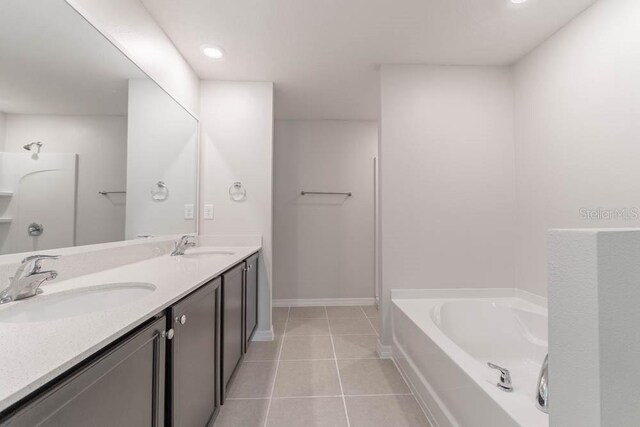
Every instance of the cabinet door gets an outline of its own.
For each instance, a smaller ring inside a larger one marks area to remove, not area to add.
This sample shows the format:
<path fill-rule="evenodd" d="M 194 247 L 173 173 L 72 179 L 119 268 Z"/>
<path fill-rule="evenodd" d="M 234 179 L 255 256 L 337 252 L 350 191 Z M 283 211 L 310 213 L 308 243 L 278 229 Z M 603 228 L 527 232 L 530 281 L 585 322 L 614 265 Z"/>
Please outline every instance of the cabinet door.
<path fill-rule="evenodd" d="M 10 418 L 0 421 L 0 425 L 6 426 L 75 427 L 114 427 L 164 426 L 164 407 L 165 339 L 163 335 L 167 321 L 163 316 L 95 359 L 86 366 L 71 374 L 13 414 Z"/>
<path fill-rule="evenodd" d="M 244 341 L 243 334 L 243 293 L 244 263 L 223 274 L 223 301 L 222 308 L 223 312 L 222 353 L 222 396 L 223 400 L 233 374 L 241 359 Z"/>
<path fill-rule="evenodd" d="M 245 287 L 245 353 L 249 346 L 249 345 L 257 326 L 258 292 L 258 255 L 256 254 L 248 259 L 246 262 Z"/>
<path fill-rule="evenodd" d="M 217 386 L 218 382 L 217 346 L 218 328 L 218 309 L 221 279 L 215 279 L 170 308 L 170 322 L 175 334 L 169 345 L 171 405 L 169 410 L 172 427 L 202 427 L 208 425 L 213 419 L 219 405 Z"/>

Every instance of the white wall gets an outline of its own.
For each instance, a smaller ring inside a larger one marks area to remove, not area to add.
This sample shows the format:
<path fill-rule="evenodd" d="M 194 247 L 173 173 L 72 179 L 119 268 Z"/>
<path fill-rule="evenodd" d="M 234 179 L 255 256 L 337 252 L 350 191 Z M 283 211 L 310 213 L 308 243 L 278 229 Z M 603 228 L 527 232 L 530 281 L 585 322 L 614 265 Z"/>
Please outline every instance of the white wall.
<path fill-rule="evenodd" d="M 550 425 L 592 427 L 606 426 L 635 427 L 640 419 L 640 387 L 640 372 L 637 361 L 640 350 L 640 312 L 637 305 L 640 300 L 640 263 L 640 229 L 619 230 L 554 230 L 549 233 L 549 331 Z"/>
<path fill-rule="evenodd" d="M 258 332 L 270 331 L 271 325 L 272 242 L 273 123 L 273 84 L 264 82 L 238 82 L 202 81 L 201 86 L 201 105 L 200 109 L 201 125 L 201 203 L 214 205 L 214 220 L 201 220 L 200 234 L 260 234 L 264 238 L 259 271 L 260 288 L 259 293 L 259 319 Z M 247 199 L 241 202 L 235 202 L 230 199 L 228 189 L 236 181 L 241 181 L 247 192 Z"/>
<path fill-rule="evenodd" d="M 640 181 L 640 82 L 640 25 L 640 3 L 636 0 L 608 0 L 597 3 L 521 61 L 515 67 L 516 121 L 517 220 L 520 238 L 518 255 L 517 284 L 524 289 L 543 295 L 547 294 L 546 249 L 546 230 L 550 228 L 619 227 L 637 227 L 640 223 L 637 216 L 629 220 L 583 220 L 580 213 L 581 208 L 606 209 L 639 207 Z"/>
<path fill-rule="evenodd" d="M 6 120 L 4 112 L 0 112 L 0 152 L 4 151 L 5 145 L 5 134 Z"/>
<path fill-rule="evenodd" d="M 380 160 L 382 280 L 381 301 L 385 326 L 383 344 L 389 344 L 388 302 L 391 288 L 514 287 L 514 161 L 512 80 L 509 68 L 487 67 L 382 66 L 381 71 L 381 119 Z"/>
<path fill-rule="evenodd" d="M 42 153 L 78 153 L 77 189 L 76 245 L 83 245 L 123 240 L 124 236 L 125 214 L 124 197 L 116 195 L 109 198 L 99 195 L 98 191 L 124 190 L 126 185 L 127 118 L 123 116 L 69 116 L 6 114 L 6 151 L 26 153 L 22 146 L 35 140 L 43 142 Z"/>
<path fill-rule="evenodd" d="M 197 210 L 197 121 L 188 114 L 151 80 L 131 80 L 129 86 L 129 97 L 127 143 L 126 219 L 125 238 L 132 239 L 139 235 L 159 235 L 189 233 L 196 233 L 196 218 L 186 219 L 184 213 L 185 204 L 191 204 Z M 163 181 L 169 190 L 168 199 L 161 201 L 153 200 L 149 189 L 159 181 Z"/>
<path fill-rule="evenodd" d="M 199 105 L 199 81 L 198 77 L 167 36 L 139 0 L 65 0 L 108 38 L 136 64 L 184 107 L 197 117 Z"/>
<path fill-rule="evenodd" d="M 274 181 L 274 299 L 359 298 L 373 298 L 374 269 L 373 264 L 374 249 L 373 234 L 374 185 L 373 160 L 377 156 L 378 128 L 377 122 L 359 121 L 321 121 L 277 120 L 275 126 Z M 300 196 L 301 191 L 353 192 L 353 197 L 335 196 Z"/>

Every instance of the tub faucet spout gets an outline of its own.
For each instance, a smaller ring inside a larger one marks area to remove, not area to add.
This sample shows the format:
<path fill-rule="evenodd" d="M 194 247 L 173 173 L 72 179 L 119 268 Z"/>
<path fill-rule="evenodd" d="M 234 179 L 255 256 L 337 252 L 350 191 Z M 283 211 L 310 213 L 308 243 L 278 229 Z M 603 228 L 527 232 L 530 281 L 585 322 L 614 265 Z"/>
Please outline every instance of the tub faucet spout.
<path fill-rule="evenodd" d="M 548 353 L 543 362 L 538 380 L 536 392 L 536 405 L 543 413 L 548 413 Z"/>
<path fill-rule="evenodd" d="M 510 371 L 507 369 L 489 362 L 487 364 L 490 368 L 498 370 L 501 374 L 500 377 L 500 381 L 495 385 L 501 390 L 507 392 L 512 392 L 513 390 L 511 379 Z"/>

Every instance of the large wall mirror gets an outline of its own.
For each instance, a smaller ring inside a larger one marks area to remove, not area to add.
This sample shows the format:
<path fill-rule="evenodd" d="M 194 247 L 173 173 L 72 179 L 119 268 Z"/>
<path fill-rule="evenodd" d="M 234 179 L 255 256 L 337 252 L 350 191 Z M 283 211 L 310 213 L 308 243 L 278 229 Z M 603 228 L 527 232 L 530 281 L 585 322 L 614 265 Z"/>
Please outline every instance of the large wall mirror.
<path fill-rule="evenodd" d="M 63 0 L 3 0 L 0 16 L 0 254 L 13 253 L 126 240 L 150 235 L 196 232 L 197 150 L 197 120 L 193 117 Z"/>

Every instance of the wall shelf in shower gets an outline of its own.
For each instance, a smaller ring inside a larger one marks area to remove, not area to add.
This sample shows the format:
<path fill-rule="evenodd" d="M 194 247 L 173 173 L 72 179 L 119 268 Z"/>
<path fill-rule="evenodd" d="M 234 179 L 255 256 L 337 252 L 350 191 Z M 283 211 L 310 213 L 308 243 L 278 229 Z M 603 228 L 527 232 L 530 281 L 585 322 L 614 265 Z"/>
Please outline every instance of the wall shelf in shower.
<path fill-rule="evenodd" d="M 5 198 L 12 197 L 14 193 L 13 192 L 5 191 L 0 191 L 0 198 Z"/>
<path fill-rule="evenodd" d="M 0 224 L 5 223 L 11 223 L 13 219 L 11 218 L 0 218 Z"/>

